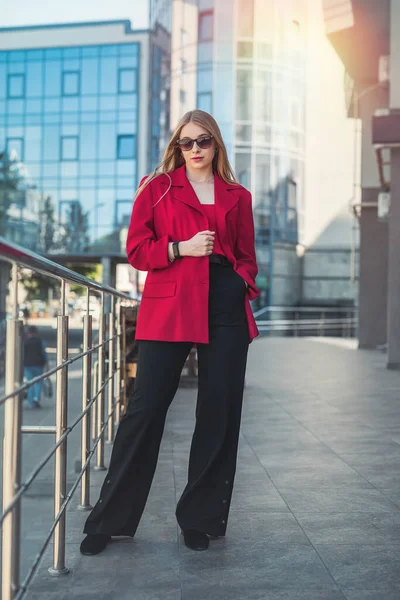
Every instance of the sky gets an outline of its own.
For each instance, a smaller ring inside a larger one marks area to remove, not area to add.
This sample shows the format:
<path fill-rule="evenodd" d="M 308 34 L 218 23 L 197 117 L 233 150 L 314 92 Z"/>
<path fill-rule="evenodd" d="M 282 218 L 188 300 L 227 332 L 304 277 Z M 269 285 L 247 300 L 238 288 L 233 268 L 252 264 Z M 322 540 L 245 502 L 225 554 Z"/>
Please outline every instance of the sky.
<path fill-rule="evenodd" d="M 135 29 L 147 27 L 148 23 L 148 0 L 54 0 L 50 2 L 46 0 L 14 0 L 10 3 L 5 0 L 0 0 L 0 27 L 4 27 L 71 22 L 97 21 L 129 19 Z"/>

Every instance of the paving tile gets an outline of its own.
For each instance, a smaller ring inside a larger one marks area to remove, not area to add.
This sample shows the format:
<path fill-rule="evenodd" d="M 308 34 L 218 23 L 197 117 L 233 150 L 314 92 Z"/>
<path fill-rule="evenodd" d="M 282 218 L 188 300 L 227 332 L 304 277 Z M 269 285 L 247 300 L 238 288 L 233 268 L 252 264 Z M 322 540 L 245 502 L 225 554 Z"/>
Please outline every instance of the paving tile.
<path fill-rule="evenodd" d="M 315 545 L 319 554 L 340 588 L 346 596 L 352 591 L 363 592 L 367 590 L 376 592 L 376 599 L 380 600 L 380 593 L 397 593 L 400 599 L 400 542 L 394 543 L 376 543 L 359 545 L 355 539 L 355 543 L 346 545 L 320 544 Z"/>
<path fill-rule="evenodd" d="M 296 588 L 295 590 L 279 591 L 266 588 L 255 588 L 252 581 L 241 587 L 224 584 L 220 586 L 218 584 L 206 587 L 205 583 L 188 580 L 184 582 L 182 589 L 182 600 L 204 600 L 206 593 L 215 600 L 318 600 L 345 600 L 344 596 L 337 588 L 318 590 Z"/>
<path fill-rule="evenodd" d="M 312 544 L 325 544 L 340 545 L 353 544 L 355 539 L 359 545 L 380 544 L 384 544 L 387 539 L 400 540 L 400 513 L 395 520 L 392 513 L 355 513 L 351 512 L 343 513 L 320 513 L 316 512 L 312 514 L 303 514 L 297 515 L 298 522 L 305 534 L 309 539 Z"/>
<path fill-rule="evenodd" d="M 206 590 L 215 585 L 223 589 L 226 586 L 242 588 L 251 581 L 252 588 L 262 589 L 266 591 L 289 591 L 293 592 L 299 589 L 309 589 L 317 592 L 332 591 L 336 587 L 332 578 L 313 548 L 304 546 L 287 547 L 257 543 L 247 548 L 245 553 L 238 551 L 234 554 L 228 555 L 214 551 L 195 556 L 191 553 L 184 551 L 181 555 L 181 566 L 180 570 L 183 590 L 188 585 L 204 585 Z"/>
<path fill-rule="evenodd" d="M 320 487 L 317 489 L 311 487 L 307 488 L 283 487 L 282 484 L 279 488 L 280 492 L 290 508 L 295 514 L 325 512 L 354 513 L 363 512 L 396 512 L 400 509 L 378 490 L 371 488 L 349 487 L 351 486 L 337 488 L 330 486 Z"/>

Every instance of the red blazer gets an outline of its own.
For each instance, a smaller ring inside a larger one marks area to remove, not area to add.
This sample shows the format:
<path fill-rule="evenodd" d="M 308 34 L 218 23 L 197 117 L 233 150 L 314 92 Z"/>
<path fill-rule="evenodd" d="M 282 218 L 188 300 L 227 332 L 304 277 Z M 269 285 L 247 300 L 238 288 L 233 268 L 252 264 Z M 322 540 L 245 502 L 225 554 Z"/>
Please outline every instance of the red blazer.
<path fill-rule="evenodd" d="M 168 256 L 168 242 L 189 240 L 197 233 L 208 229 L 208 222 L 197 197 L 187 178 L 185 165 L 169 173 L 173 184 L 169 190 L 170 179 L 164 174 L 154 179 L 135 200 L 132 212 L 126 247 L 129 263 L 137 269 L 148 272 L 139 308 L 135 339 L 209 343 L 208 321 L 209 261 L 208 256 L 200 257 L 185 256 L 170 263 Z M 219 237 L 225 255 L 232 264 L 234 269 L 248 284 L 245 300 L 245 308 L 248 322 L 250 342 L 259 334 L 249 301 L 261 294 L 255 284 L 255 279 L 258 272 L 254 243 L 254 229 L 251 194 L 242 186 L 226 183 L 215 174 L 215 211 Z M 165 192 L 164 197 L 156 203 Z"/>

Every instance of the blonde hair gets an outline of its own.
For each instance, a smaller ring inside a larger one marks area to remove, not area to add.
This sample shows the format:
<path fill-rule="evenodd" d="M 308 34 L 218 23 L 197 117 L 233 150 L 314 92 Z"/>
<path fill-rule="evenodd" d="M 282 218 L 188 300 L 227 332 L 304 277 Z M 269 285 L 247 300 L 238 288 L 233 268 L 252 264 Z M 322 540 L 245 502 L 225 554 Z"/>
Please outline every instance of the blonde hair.
<path fill-rule="evenodd" d="M 189 123 L 196 123 L 200 125 L 214 138 L 217 150 L 212 163 L 213 170 L 226 184 L 235 184 L 240 185 L 229 162 L 226 147 L 224 143 L 220 129 L 215 119 L 208 112 L 197 109 L 188 112 L 181 118 L 169 142 L 165 151 L 161 162 L 137 190 L 134 198 L 136 198 L 153 179 L 163 174 L 167 174 L 176 169 L 184 165 L 185 161 L 179 148 L 176 142 L 180 139 L 180 135 L 183 127 Z M 169 176 L 171 186 L 171 180 Z"/>

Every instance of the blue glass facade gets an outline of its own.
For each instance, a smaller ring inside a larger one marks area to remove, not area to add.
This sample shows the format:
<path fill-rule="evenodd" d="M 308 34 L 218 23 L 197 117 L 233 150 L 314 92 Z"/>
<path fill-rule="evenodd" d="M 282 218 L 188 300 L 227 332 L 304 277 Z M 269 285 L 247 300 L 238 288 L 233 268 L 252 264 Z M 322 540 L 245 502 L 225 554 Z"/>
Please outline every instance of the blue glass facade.
<path fill-rule="evenodd" d="M 85 247 L 80 252 L 120 250 L 119 231 L 126 223 L 131 211 L 133 194 L 138 182 L 137 170 L 139 106 L 138 98 L 139 80 L 140 42 L 128 43 L 5 51 L 0 52 L 0 154 L 14 155 L 23 166 L 25 174 L 41 198 L 51 198 L 58 223 L 52 244 L 48 244 L 46 252 L 73 252 L 78 250 L 70 245 L 74 236 L 68 235 L 78 220 L 84 224 Z"/>

